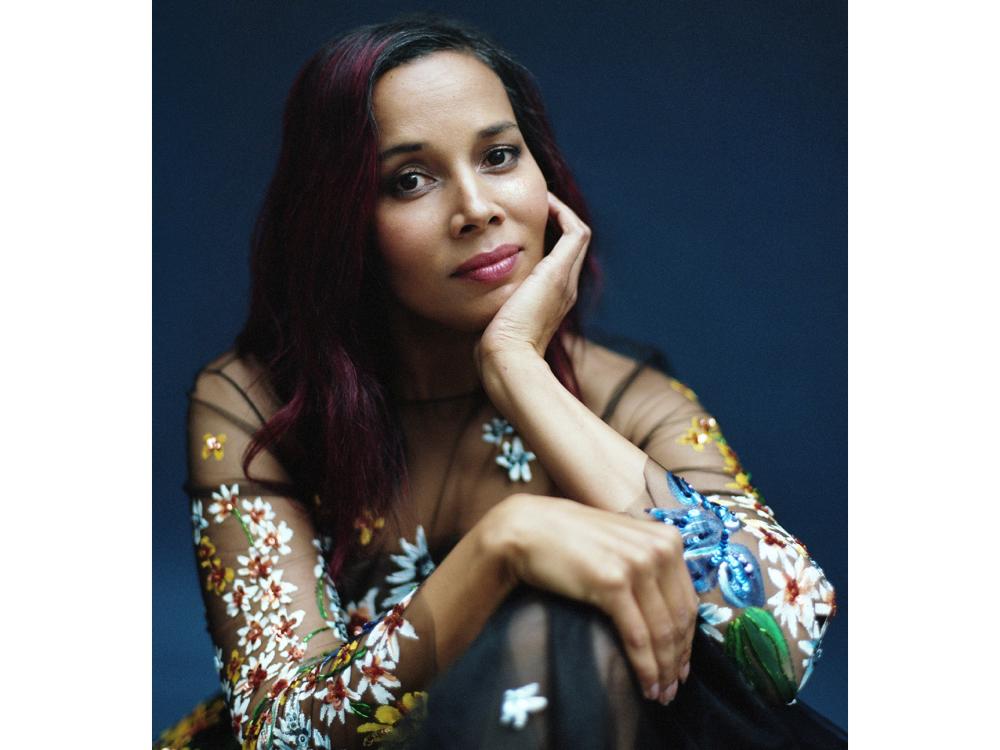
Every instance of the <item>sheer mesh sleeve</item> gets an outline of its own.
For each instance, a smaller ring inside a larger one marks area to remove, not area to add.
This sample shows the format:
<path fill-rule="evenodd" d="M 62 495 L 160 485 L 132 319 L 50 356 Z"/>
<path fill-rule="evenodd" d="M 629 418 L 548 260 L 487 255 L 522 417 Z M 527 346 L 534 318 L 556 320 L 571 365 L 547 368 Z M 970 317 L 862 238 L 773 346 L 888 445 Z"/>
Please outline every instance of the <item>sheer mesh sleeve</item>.
<path fill-rule="evenodd" d="M 623 397 L 612 424 L 647 453 L 646 482 L 649 497 L 628 512 L 677 527 L 684 541 L 684 556 L 700 599 L 700 629 L 722 645 L 747 680 L 762 694 L 783 702 L 791 702 L 810 674 L 829 620 L 835 610 L 834 589 L 798 539 L 780 526 L 716 421 L 699 403 L 693 391 L 678 381 L 649 369 L 641 371 Z"/>
<path fill-rule="evenodd" d="M 291 480 L 274 456 L 264 452 L 254 459 L 247 477 L 240 464 L 253 432 L 263 421 L 268 399 L 265 392 L 255 393 L 239 362 L 201 372 L 189 399 L 189 486 L 196 557 L 211 637 L 216 647 L 216 663 L 232 720 L 232 731 L 245 748 L 353 747 L 419 702 L 414 691 L 428 679 L 434 664 L 432 621 L 415 590 L 386 612 L 367 621 L 349 620 L 322 559 L 324 541 L 316 536 L 307 505 L 295 496 Z"/>

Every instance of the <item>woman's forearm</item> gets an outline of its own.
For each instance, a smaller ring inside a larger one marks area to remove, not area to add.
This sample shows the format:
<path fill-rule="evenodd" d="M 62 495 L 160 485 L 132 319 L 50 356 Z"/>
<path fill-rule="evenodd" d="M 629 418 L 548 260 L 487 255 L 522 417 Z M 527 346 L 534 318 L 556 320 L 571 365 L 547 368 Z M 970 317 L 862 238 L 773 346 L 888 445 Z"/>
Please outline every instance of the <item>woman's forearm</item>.
<path fill-rule="evenodd" d="M 644 472 L 647 456 L 592 412 L 560 383 L 544 360 L 533 351 L 514 353 L 494 353 L 484 358 L 482 372 L 484 388 L 494 404 L 515 427 L 527 446 L 535 453 L 563 494 L 591 506 L 613 511 L 621 511 L 646 494 Z"/>
<path fill-rule="evenodd" d="M 487 513 L 456 545 L 435 570 L 422 584 L 418 595 L 433 614 L 436 665 L 439 672 L 445 669 L 468 648 L 481 631 L 487 621 L 517 584 L 507 565 L 504 552 L 498 543 L 499 536 L 492 525 L 495 514 Z"/>

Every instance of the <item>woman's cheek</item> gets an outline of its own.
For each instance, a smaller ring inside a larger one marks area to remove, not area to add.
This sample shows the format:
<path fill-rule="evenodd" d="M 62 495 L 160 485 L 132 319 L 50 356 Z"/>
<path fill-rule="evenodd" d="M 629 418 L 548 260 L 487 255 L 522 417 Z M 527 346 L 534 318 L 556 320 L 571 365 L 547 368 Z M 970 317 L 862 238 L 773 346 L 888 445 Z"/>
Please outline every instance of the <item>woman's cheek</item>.
<path fill-rule="evenodd" d="M 531 175 L 526 178 L 521 188 L 521 201 L 524 208 L 525 224 L 529 226 L 539 242 L 543 241 L 545 228 L 549 217 L 548 190 L 544 177 L 536 166 Z"/>
<path fill-rule="evenodd" d="M 376 217 L 375 228 L 378 247 L 390 274 L 403 269 L 414 261 L 414 228 L 407 219 L 405 212 L 385 210 Z"/>

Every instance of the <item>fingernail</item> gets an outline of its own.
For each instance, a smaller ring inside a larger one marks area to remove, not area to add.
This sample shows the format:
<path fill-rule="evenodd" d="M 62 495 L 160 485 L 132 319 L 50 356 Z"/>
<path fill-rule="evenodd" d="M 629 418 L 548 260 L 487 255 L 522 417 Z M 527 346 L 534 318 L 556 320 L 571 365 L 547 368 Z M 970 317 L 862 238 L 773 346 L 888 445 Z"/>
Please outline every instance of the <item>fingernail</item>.
<path fill-rule="evenodd" d="M 669 704 L 676 696 L 678 689 L 678 682 L 676 679 L 671 685 L 666 688 L 658 701 L 663 705 Z"/>
<path fill-rule="evenodd" d="M 646 692 L 646 697 L 651 700 L 656 700 L 659 695 L 659 683 L 654 683 Z"/>
<path fill-rule="evenodd" d="M 690 672 L 690 661 L 681 668 L 679 675 L 680 680 L 682 683 L 686 682 Z"/>

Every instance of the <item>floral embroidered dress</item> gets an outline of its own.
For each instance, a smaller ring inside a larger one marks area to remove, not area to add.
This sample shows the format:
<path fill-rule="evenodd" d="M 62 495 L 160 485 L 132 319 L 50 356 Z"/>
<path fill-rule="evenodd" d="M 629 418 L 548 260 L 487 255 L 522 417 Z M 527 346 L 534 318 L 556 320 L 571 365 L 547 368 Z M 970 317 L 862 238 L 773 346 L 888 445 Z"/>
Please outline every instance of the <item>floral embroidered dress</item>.
<path fill-rule="evenodd" d="M 223 694 L 161 737 L 161 747 L 197 747 L 206 727 L 227 719 L 233 745 L 255 748 L 343 748 L 395 742 L 434 747 L 422 726 L 434 720 L 436 663 L 433 613 L 422 600 L 420 586 L 454 545 L 492 506 L 514 491 L 560 495 L 534 453 L 480 393 L 451 399 L 397 404 L 408 464 L 407 495 L 395 512 L 381 519 L 365 514 L 355 520 L 355 544 L 343 573 L 332 581 L 323 562 L 327 541 L 314 528 L 309 505 L 322 500 L 300 496 L 293 478 L 273 454 L 259 454 L 245 475 L 240 462 L 252 435 L 280 405 L 254 366 L 228 354 L 201 371 L 190 396 L 189 457 L 193 542 Z M 646 472 L 648 495 L 627 511 L 636 517 L 676 526 L 684 539 L 685 558 L 700 600 L 700 634 L 690 679 L 677 696 L 697 695 L 698 658 L 724 660 L 731 682 L 772 704 L 790 703 L 812 669 L 825 628 L 835 609 L 834 590 L 799 540 L 779 525 L 718 426 L 688 387 L 641 362 L 588 342 L 576 361 L 585 404 L 650 456 Z M 479 706 L 492 727 L 460 745 L 456 729 L 450 746 L 545 747 L 547 733 L 558 731 L 556 694 L 567 689 L 554 662 L 561 606 L 539 592 L 524 591 L 511 598 L 526 606 L 497 615 L 500 656 L 485 653 L 490 624 L 467 660 L 487 659 L 461 682 L 462 659 L 452 671 L 461 707 L 448 709 L 450 722 Z M 596 623 L 584 636 L 596 665 L 589 680 L 612 704 L 614 735 L 603 746 L 632 747 L 638 740 L 638 712 L 675 710 L 639 698 L 614 635 L 595 611 L 573 605 Z"/>

